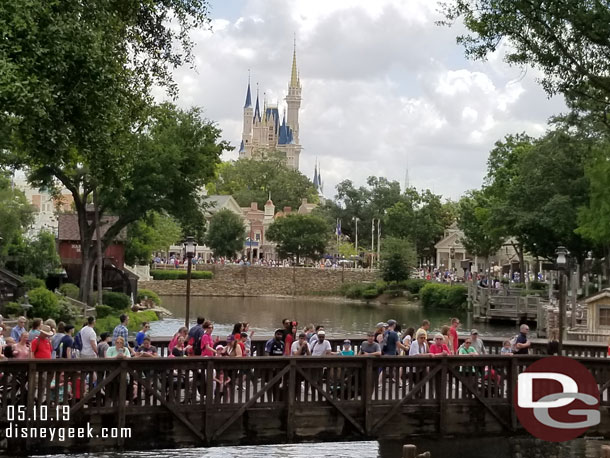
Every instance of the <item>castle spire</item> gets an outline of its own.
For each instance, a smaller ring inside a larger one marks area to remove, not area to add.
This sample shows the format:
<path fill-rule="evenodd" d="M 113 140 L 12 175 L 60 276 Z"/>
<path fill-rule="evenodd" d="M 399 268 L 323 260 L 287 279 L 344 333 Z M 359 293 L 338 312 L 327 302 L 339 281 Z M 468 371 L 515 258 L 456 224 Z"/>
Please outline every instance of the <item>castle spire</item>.
<path fill-rule="evenodd" d="M 254 119 L 256 122 L 257 118 L 259 122 L 261 120 L 259 102 L 259 93 L 258 82 L 257 84 L 257 94 L 255 106 Z"/>
<path fill-rule="evenodd" d="M 248 70 L 248 82 L 246 98 L 244 108 L 251 108 L 252 104 L 251 103 L 251 98 L 250 79 L 250 70 Z"/>
<path fill-rule="evenodd" d="M 317 192 L 319 186 L 318 177 L 317 162 L 317 158 L 314 167 L 314 172 L 313 185 Z"/>
<path fill-rule="evenodd" d="M 299 77 L 297 68 L 296 57 L 296 33 L 295 35 L 293 47 L 293 60 L 292 65 L 291 78 L 290 87 L 299 87 L 300 82 L 299 81 Z"/>

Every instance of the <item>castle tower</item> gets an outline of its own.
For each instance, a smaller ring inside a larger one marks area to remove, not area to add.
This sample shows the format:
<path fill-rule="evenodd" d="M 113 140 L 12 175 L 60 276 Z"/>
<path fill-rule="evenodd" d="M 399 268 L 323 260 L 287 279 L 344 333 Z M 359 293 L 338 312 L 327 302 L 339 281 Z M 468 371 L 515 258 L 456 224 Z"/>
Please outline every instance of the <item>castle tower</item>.
<path fill-rule="evenodd" d="M 252 144 L 253 134 L 253 121 L 254 113 L 252 105 L 251 98 L 250 76 L 249 76 L 245 103 L 243 110 L 243 126 L 242 139 L 239 152 L 239 158 L 245 158 L 250 157 L 250 149 Z"/>
<path fill-rule="evenodd" d="M 299 139 L 299 111 L 301 103 L 301 89 L 300 80 L 297 68 L 296 57 L 296 40 L 295 42 L 293 52 L 293 57 L 291 73 L 291 77 L 288 89 L 288 94 L 285 99 L 287 104 L 287 124 L 293 132 L 293 137 L 295 144 L 300 144 Z"/>

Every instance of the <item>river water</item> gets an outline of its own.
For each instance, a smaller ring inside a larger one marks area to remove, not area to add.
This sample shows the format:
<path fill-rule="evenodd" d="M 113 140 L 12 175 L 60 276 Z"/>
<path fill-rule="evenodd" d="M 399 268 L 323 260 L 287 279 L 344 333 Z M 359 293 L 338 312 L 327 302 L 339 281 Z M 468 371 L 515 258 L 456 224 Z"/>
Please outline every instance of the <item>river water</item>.
<path fill-rule="evenodd" d="M 261 458 L 400 458 L 403 442 L 390 441 L 384 442 L 363 441 L 361 442 L 338 442 L 242 446 L 230 447 L 167 449 L 162 450 L 84 454 L 78 456 L 94 458 L 148 458 L 152 456 L 172 458 L 232 458 L 236 457 Z M 449 438 L 442 440 L 409 439 L 404 442 L 414 444 L 418 447 L 418 452 L 430 451 L 432 458 L 601 458 L 601 446 L 610 442 L 593 439 L 579 439 L 562 443 L 552 443 L 536 440 L 530 437 L 500 437 L 498 438 Z M 72 458 L 77 455 L 53 455 L 57 457 Z"/>
<path fill-rule="evenodd" d="M 461 330 L 467 332 L 473 327 L 477 328 L 482 336 L 489 335 L 511 337 L 517 332 L 516 324 L 473 323 L 466 313 L 456 313 L 451 310 L 421 307 L 418 303 L 406 301 L 397 301 L 387 305 L 369 304 L 352 301 L 314 298 L 242 297 L 206 297 L 196 296 L 191 298 L 191 323 L 200 315 L 215 322 L 215 334 L 222 338 L 229 334 L 235 322 L 249 322 L 256 335 L 263 336 L 270 336 L 276 328 L 280 327 L 284 318 L 299 321 L 299 330 L 306 324 L 323 324 L 329 337 L 341 337 L 347 335 L 362 335 L 373 328 L 377 322 L 394 319 L 405 328 L 411 326 L 417 329 L 424 318 L 431 322 L 431 330 L 438 330 L 443 324 L 448 324 L 451 317 L 456 316 L 461 319 L 462 326 Z M 171 336 L 184 324 L 185 308 L 185 298 L 181 296 L 163 296 L 162 305 L 173 313 L 173 317 L 152 323 L 151 330 L 153 336 Z"/>

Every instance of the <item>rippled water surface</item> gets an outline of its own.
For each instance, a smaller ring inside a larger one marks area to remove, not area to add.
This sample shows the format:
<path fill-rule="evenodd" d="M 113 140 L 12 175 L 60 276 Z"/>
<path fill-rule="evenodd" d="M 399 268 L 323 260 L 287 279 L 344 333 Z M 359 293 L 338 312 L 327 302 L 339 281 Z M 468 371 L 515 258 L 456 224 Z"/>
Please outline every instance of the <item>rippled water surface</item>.
<path fill-rule="evenodd" d="M 452 310 L 425 309 L 415 302 L 393 302 L 387 305 L 371 304 L 337 300 L 331 301 L 314 298 L 218 297 L 205 297 L 197 296 L 191 298 L 191 322 L 199 315 L 216 322 L 214 334 L 223 337 L 230 333 L 235 322 L 249 322 L 258 335 L 268 336 L 273 334 L 274 329 L 281 326 L 282 319 L 287 318 L 299 321 L 299 327 L 311 323 L 324 325 L 329 336 L 360 335 L 372 329 L 377 322 L 395 319 L 405 327 L 411 326 L 417 329 L 424 318 L 430 320 L 433 330 L 438 329 L 449 322 L 450 318 L 456 315 Z M 185 309 L 185 298 L 181 296 L 164 296 L 162 305 L 173 313 L 173 317 L 152 324 L 153 335 L 160 336 L 172 335 L 184 323 Z M 498 324 L 486 323 L 471 323 L 466 313 L 458 313 L 464 331 L 476 326 L 482 336 L 489 335 L 511 337 L 516 333 L 516 325 L 509 323 Z"/>
<path fill-rule="evenodd" d="M 362 441 L 364 442 L 332 442 L 229 447 L 170 449 L 147 451 L 138 451 L 72 455 L 52 455 L 58 458 L 80 456 L 94 458 L 147 458 L 151 457 L 184 458 L 232 458 L 236 457 L 259 458 L 321 458 L 325 457 L 346 458 L 401 458 L 402 442 L 389 441 L 385 442 Z M 442 440 L 429 440 L 417 439 L 405 441 L 418 446 L 418 452 L 431 451 L 431 458 L 602 458 L 601 446 L 610 442 L 591 439 L 579 439 L 563 443 L 552 443 L 536 440 L 529 437 L 494 437 L 483 438 L 449 438 Z"/>

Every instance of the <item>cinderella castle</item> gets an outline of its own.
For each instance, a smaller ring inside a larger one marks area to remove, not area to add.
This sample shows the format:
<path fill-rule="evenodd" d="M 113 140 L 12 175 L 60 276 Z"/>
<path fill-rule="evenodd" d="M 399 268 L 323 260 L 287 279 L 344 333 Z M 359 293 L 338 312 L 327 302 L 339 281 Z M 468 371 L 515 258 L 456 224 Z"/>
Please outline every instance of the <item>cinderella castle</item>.
<path fill-rule="evenodd" d="M 251 93 L 250 80 L 248 84 L 245 103 L 243 110 L 243 131 L 239 154 L 239 158 L 248 158 L 262 159 L 274 150 L 285 154 L 287 166 L 299 170 L 299 159 L 302 148 L 299 139 L 299 111 L 301 103 L 301 85 L 296 60 L 296 46 L 294 47 L 290 82 L 288 88 L 288 94 L 285 99 L 286 107 L 281 120 L 277 103 L 276 105 L 268 104 L 265 99 L 262 111 L 260 107 L 258 88 L 257 87 L 256 101 L 253 108 Z"/>

